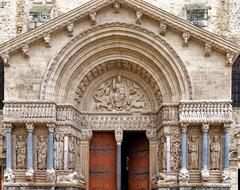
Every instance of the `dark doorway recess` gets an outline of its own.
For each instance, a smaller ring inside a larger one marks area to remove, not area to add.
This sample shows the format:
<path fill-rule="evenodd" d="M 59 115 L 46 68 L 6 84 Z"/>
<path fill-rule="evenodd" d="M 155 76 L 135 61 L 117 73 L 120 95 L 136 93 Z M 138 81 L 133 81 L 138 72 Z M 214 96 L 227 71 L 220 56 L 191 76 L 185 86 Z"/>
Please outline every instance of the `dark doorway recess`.
<path fill-rule="evenodd" d="M 145 132 L 125 132 L 123 137 L 122 150 L 122 190 L 137 190 L 139 189 L 144 190 L 148 190 L 149 188 L 149 143 L 147 138 Z"/>

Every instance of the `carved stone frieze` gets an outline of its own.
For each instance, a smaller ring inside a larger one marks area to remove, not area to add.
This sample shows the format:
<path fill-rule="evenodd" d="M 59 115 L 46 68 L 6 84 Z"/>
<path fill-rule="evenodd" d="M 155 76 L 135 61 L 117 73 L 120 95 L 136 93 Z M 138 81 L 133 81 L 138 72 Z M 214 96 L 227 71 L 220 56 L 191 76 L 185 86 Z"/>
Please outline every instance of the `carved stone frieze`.
<path fill-rule="evenodd" d="M 190 101 L 188 102 L 181 102 L 179 108 L 180 122 L 195 123 L 209 122 L 210 123 L 214 122 L 219 123 L 231 122 L 232 120 L 232 106 L 230 102 L 228 101 L 200 101 L 199 102 L 195 101 Z"/>
<path fill-rule="evenodd" d="M 96 111 L 126 111 L 139 110 L 139 109 L 143 110 L 147 108 L 147 103 L 145 95 L 140 86 L 133 82 L 119 75 L 117 77 L 104 82 L 100 87 L 99 86 L 93 96 L 94 100 L 94 103 Z"/>

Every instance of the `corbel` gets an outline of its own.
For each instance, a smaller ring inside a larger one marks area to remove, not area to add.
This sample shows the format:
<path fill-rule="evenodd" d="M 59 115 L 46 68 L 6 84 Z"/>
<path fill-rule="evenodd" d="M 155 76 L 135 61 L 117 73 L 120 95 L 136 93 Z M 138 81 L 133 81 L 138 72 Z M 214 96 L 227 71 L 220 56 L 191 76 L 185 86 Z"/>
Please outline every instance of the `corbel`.
<path fill-rule="evenodd" d="M 210 57 L 212 52 L 212 48 L 213 48 L 211 43 L 210 42 L 206 42 L 205 45 L 205 57 Z"/>
<path fill-rule="evenodd" d="M 142 23 L 142 19 L 143 13 L 140 11 L 136 11 L 136 24 L 137 24 L 141 25 Z"/>
<path fill-rule="evenodd" d="M 234 60 L 235 54 L 232 52 L 228 50 L 226 56 L 226 64 L 224 65 L 228 66 L 232 66 L 234 64 Z"/>
<path fill-rule="evenodd" d="M 29 47 L 26 43 L 26 45 L 22 46 L 22 53 L 25 58 L 29 58 L 30 56 L 29 51 Z"/>
<path fill-rule="evenodd" d="M 97 23 L 96 16 L 96 12 L 93 12 L 89 14 L 90 19 L 91 23 L 91 25 L 96 25 Z"/>
<path fill-rule="evenodd" d="M 113 2 L 113 6 L 115 11 L 115 13 L 119 13 L 120 11 L 120 2 L 117 0 Z"/>
<path fill-rule="evenodd" d="M 4 52 L 0 54 L 0 58 L 1 57 L 5 67 L 9 67 L 10 65 L 9 64 L 9 60 L 10 56 L 9 56 L 8 52 Z"/>
<path fill-rule="evenodd" d="M 189 41 L 191 36 L 190 35 L 188 32 L 183 32 L 182 36 L 183 40 L 183 47 L 189 47 Z"/>
<path fill-rule="evenodd" d="M 44 37 L 45 46 L 47 47 L 51 47 L 52 42 L 51 35 L 50 34 L 46 34 Z"/>
<path fill-rule="evenodd" d="M 74 35 L 74 23 L 72 22 L 73 23 L 69 23 L 67 26 L 68 36 L 71 37 Z"/>
<path fill-rule="evenodd" d="M 167 30 L 167 26 L 165 22 L 163 21 L 161 21 L 160 26 L 160 33 L 159 31 L 160 35 L 165 36 Z"/>

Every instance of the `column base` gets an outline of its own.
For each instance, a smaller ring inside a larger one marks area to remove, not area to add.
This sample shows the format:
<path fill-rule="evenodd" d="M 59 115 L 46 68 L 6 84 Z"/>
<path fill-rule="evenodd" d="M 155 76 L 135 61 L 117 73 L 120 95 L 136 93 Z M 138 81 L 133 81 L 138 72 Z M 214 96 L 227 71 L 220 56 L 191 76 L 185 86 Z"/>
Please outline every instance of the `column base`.
<path fill-rule="evenodd" d="M 48 182 L 55 182 L 56 178 L 56 173 L 54 169 L 47 169 L 46 176 Z"/>
<path fill-rule="evenodd" d="M 209 178 L 210 174 L 209 175 L 209 170 L 207 169 L 202 169 L 201 172 L 201 177 L 203 182 L 207 182 Z"/>
<path fill-rule="evenodd" d="M 7 169 L 4 173 L 4 182 L 7 183 L 13 183 L 15 180 L 15 176 L 12 169 Z"/>
<path fill-rule="evenodd" d="M 230 177 L 230 173 L 226 168 L 224 171 L 223 169 L 222 178 L 222 183 L 231 183 L 232 178 Z"/>
<path fill-rule="evenodd" d="M 25 175 L 29 181 L 32 181 L 33 180 L 34 170 L 33 169 L 29 169 L 26 173 Z"/>
<path fill-rule="evenodd" d="M 179 176 L 179 182 L 186 183 L 188 183 L 189 179 L 189 173 L 187 169 L 186 168 L 182 168 L 180 171 Z"/>

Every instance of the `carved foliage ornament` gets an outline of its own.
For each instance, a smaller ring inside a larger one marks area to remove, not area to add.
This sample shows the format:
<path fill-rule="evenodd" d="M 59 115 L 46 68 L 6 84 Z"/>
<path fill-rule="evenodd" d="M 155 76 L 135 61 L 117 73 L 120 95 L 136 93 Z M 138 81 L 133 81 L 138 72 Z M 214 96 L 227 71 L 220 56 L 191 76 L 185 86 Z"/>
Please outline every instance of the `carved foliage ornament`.
<path fill-rule="evenodd" d="M 145 95 L 142 90 L 136 83 L 129 80 L 119 75 L 115 78 L 109 80 L 105 82 L 98 88 L 94 94 L 93 98 L 94 100 L 95 110 L 100 111 L 127 111 L 143 109 L 147 107 L 147 104 Z"/>

